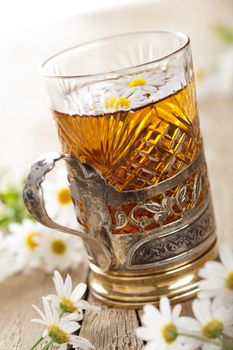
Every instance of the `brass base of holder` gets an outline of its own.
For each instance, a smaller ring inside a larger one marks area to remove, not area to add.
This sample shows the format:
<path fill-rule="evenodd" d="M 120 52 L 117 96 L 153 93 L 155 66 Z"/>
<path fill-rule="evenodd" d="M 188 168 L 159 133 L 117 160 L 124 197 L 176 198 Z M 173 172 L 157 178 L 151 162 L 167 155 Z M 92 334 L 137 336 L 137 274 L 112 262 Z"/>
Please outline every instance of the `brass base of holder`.
<path fill-rule="evenodd" d="M 131 273 L 126 272 L 122 273 L 111 272 L 105 273 L 100 270 L 94 265 L 90 266 L 91 270 L 89 276 L 89 285 L 91 292 L 95 298 L 110 306 L 126 308 L 139 308 L 148 303 L 154 304 L 158 304 L 159 300 L 161 296 L 168 296 L 171 302 L 177 302 L 186 300 L 195 296 L 199 289 L 198 285 L 199 281 L 198 272 L 201 267 L 209 260 L 214 260 L 218 254 L 216 245 L 216 241 L 205 253 L 194 260 L 188 262 L 184 265 L 167 270 L 152 270 L 143 273 L 143 271 Z"/>

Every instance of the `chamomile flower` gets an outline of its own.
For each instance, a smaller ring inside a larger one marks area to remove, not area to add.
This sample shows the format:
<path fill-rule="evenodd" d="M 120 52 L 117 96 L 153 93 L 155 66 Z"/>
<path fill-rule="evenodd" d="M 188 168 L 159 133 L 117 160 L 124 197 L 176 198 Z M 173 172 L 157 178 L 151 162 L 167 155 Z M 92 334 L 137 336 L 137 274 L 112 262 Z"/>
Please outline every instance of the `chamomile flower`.
<path fill-rule="evenodd" d="M 164 85 L 165 81 L 165 75 L 163 72 L 157 73 L 156 73 L 152 71 L 148 72 L 143 72 L 140 74 L 127 76 L 116 81 L 116 89 L 121 93 L 125 92 L 127 95 L 131 95 L 131 94 L 139 91 L 146 95 L 148 94 L 150 95 L 155 93 L 161 85 Z"/>
<path fill-rule="evenodd" d="M 96 108 L 105 112 L 106 113 L 113 113 L 119 110 L 124 111 L 126 111 L 140 107 L 141 107 L 144 102 L 147 98 L 140 90 L 136 91 L 135 92 L 130 94 L 126 91 L 120 92 L 122 91 L 115 89 L 110 90 L 112 91 L 107 92 L 104 96 L 104 100 L 101 100 L 98 105 L 98 102 Z M 113 86 L 114 89 L 117 86 Z"/>
<path fill-rule="evenodd" d="M 67 174 L 65 171 L 61 171 L 61 172 L 57 174 L 57 177 L 53 183 L 49 182 L 45 182 L 43 186 L 45 201 L 46 209 L 51 217 L 56 221 L 61 224 L 65 226 L 72 226 L 77 225 L 77 220 L 75 216 L 74 208 L 69 188 L 67 178 Z"/>
<path fill-rule="evenodd" d="M 199 276 L 204 279 L 200 283 L 200 287 L 199 298 L 203 298 L 210 297 L 208 298 L 216 297 L 223 303 L 226 305 L 233 304 L 233 251 L 229 246 L 225 244 L 221 244 L 219 249 L 219 253 L 221 262 L 214 261 L 210 261 L 206 263 L 204 267 L 199 271 Z"/>
<path fill-rule="evenodd" d="M 85 350 L 95 349 L 94 347 L 87 339 L 71 334 L 76 331 L 80 328 L 79 322 L 75 322 L 76 316 L 75 314 L 71 314 L 67 316 L 59 318 L 58 311 L 52 307 L 46 298 L 42 298 L 43 301 L 44 313 L 35 305 L 32 305 L 37 312 L 41 318 L 39 319 L 33 319 L 30 321 L 41 324 L 45 326 L 42 336 L 44 337 L 48 336 L 51 341 L 52 341 L 54 345 L 59 345 L 59 349 L 63 350 L 67 349 L 67 345 L 70 344 L 75 348 L 80 347 Z"/>
<path fill-rule="evenodd" d="M 69 235 L 52 230 L 48 229 L 47 233 L 40 242 L 38 249 L 43 258 L 43 267 L 45 271 L 50 272 L 56 269 L 63 270 L 67 269 L 67 268 L 76 266 L 79 262 L 83 260 L 85 255 L 83 245 L 79 238 L 71 235 Z"/>
<path fill-rule="evenodd" d="M 14 255 L 15 263 L 19 271 L 25 268 L 35 268 L 40 267 L 41 263 L 41 257 L 40 253 L 38 249 L 40 241 L 44 234 L 45 228 L 40 224 L 26 218 L 21 224 L 13 223 L 9 225 L 9 229 L 10 233 L 7 239 L 8 250 Z"/>
<path fill-rule="evenodd" d="M 202 345 L 202 350 L 219 350 L 222 348 L 220 340 L 217 346 L 218 338 L 227 333 L 228 328 L 232 325 L 232 314 L 231 309 L 227 309 L 215 299 L 212 303 L 209 298 L 204 299 L 196 299 L 193 301 L 192 308 L 195 319 L 190 317 L 184 317 L 183 322 L 187 331 L 189 331 L 198 336 L 204 337 L 203 340 L 194 340 L 194 344 L 196 345 L 195 349 Z M 209 342 L 205 342 L 205 339 L 215 341 L 216 344 L 212 344 Z"/>
<path fill-rule="evenodd" d="M 152 350 L 156 349 L 161 350 L 178 350 L 182 349 L 185 343 L 188 344 L 193 340 L 188 338 L 187 339 L 179 335 L 179 326 L 182 321 L 183 317 L 180 316 L 181 310 L 181 305 L 177 304 L 172 311 L 169 301 L 168 297 L 162 297 L 160 300 L 160 311 L 155 307 L 151 305 L 146 305 L 144 308 L 144 313 L 142 317 L 142 327 L 137 328 L 136 332 L 137 336 L 143 340 L 148 342 L 144 349 L 145 350 Z"/>
<path fill-rule="evenodd" d="M 62 277 L 58 271 L 55 271 L 54 274 L 53 279 L 56 289 L 57 295 L 50 295 L 46 297 L 52 301 L 53 305 L 61 311 L 59 312 L 69 313 L 73 313 L 75 312 L 83 316 L 82 310 L 86 310 L 99 311 L 101 308 L 94 306 L 90 305 L 87 301 L 81 299 L 86 291 L 87 285 L 83 283 L 78 284 L 72 292 L 72 281 L 70 275 L 68 274 L 64 282 Z"/>

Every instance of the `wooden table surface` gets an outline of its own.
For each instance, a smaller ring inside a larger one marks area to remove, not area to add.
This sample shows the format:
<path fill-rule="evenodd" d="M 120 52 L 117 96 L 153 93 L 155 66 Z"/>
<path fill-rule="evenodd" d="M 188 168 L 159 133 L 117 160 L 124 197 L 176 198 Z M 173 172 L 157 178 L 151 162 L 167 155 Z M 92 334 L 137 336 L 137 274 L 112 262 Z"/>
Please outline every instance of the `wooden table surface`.
<path fill-rule="evenodd" d="M 205 148 L 209 171 L 218 230 L 219 241 L 225 241 L 233 245 L 233 144 L 233 101 L 225 101 L 216 100 L 208 101 L 199 108 L 201 116 L 201 125 L 205 143 Z M 33 271 L 29 273 L 14 276 L 0 284 L 0 350 L 29 350 L 40 334 L 40 325 L 30 323 L 31 318 L 35 317 L 35 312 L 31 306 L 32 303 L 41 306 L 41 296 L 49 294 L 53 291 L 51 276 L 42 272 Z M 143 348 L 143 343 L 135 337 L 135 329 L 140 323 L 140 311 L 109 308 L 102 305 L 102 310 L 99 314 L 87 312 L 82 323 L 80 335 L 88 338 L 95 346 L 97 350 L 139 350 Z M 76 270 L 71 272 L 74 283 L 86 281 L 88 272 L 88 265 L 84 262 Z M 190 313 L 190 302 L 184 304 L 185 313 Z M 92 303 L 98 304 L 91 295 L 87 295 L 88 300 Z"/>

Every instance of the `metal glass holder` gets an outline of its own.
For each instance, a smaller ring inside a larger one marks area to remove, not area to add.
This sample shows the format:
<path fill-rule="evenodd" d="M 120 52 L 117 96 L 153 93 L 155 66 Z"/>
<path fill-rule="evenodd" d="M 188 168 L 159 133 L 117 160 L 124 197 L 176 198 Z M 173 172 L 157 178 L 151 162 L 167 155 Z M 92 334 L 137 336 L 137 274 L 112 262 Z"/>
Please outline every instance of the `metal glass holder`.
<path fill-rule="evenodd" d="M 207 260 L 216 258 L 216 243 L 215 224 L 207 171 L 203 150 L 202 148 L 197 157 L 187 168 L 176 175 L 155 185 L 135 191 L 119 191 L 105 182 L 103 178 L 95 169 L 73 157 L 65 154 L 50 153 L 43 156 L 32 165 L 23 194 L 25 203 L 30 213 L 42 224 L 60 231 L 77 235 L 83 239 L 89 256 L 90 266 L 89 283 L 90 289 L 94 296 L 107 304 L 122 307 L 139 307 L 147 303 L 157 303 L 162 295 L 167 295 L 172 301 L 183 300 L 195 295 L 198 290 L 198 271 Z M 54 168 L 56 162 L 63 158 L 67 163 L 71 193 L 78 221 L 83 226 L 83 231 L 77 231 L 60 225 L 54 222 L 48 215 L 45 208 L 41 184 L 46 174 Z M 131 227 L 134 233 L 122 233 L 126 227 Z"/>

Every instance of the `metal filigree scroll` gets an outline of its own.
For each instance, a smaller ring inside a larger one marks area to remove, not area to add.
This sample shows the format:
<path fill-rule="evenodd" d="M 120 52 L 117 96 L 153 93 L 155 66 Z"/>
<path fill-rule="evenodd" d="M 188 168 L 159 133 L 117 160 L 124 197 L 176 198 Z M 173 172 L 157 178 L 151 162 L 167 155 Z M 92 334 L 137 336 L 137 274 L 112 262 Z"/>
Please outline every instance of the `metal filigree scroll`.
<path fill-rule="evenodd" d="M 206 166 L 204 162 L 186 178 L 182 175 L 177 177 L 177 183 L 180 182 L 179 185 L 170 188 L 158 194 L 147 199 L 143 202 L 135 203 L 130 203 L 131 210 L 124 204 L 116 208 L 112 207 L 109 208 L 111 215 L 113 227 L 113 233 L 120 234 L 123 230 L 127 233 L 145 232 L 158 227 L 164 227 L 172 223 L 177 223 L 181 221 L 183 217 L 192 216 L 196 209 L 203 201 L 208 192 L 209 188 Z"/>

